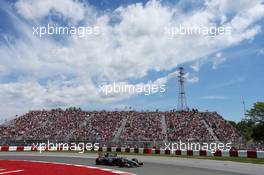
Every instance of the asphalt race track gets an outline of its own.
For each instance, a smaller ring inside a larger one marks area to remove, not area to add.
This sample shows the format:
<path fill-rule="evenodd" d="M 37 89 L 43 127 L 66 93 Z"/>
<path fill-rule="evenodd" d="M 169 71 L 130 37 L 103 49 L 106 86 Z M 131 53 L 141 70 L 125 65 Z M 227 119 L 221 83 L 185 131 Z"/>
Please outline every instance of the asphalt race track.
<path fill-rule="evenodd" d="M 144 162 L 143 167 L 137 168 L 129 168 L 107 167 L 105 168 L 109 168 L 128 172 L 132 172 L 138 175 L 197 175 L 239 175 L 237 174 L 246 175 L 262 175 L 264 171 L 264 165 L 258 165 L 246 163 L 241 163 L 225 161 L 205 160 L 186 158 L 167 157 L 163 157 L 139 156 L 125 156 L 129 158 L 135 157 Z M 89 154 L 67 153 L 48 153 L 26 152 L 0 152 L 0 160 L 26 160 L 67 163 L 71 164 L 86 165 L 95 166 L 95 158 L 98 154 Z M 103 168 L 105 166 L 99 166 Z"/>

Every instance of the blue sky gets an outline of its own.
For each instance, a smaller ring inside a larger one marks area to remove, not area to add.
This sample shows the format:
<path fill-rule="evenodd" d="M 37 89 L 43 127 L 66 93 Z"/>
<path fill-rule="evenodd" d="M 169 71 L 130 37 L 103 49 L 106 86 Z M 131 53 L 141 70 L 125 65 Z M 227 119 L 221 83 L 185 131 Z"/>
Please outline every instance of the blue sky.
<path fill-rule="evenodd" d="M 208 61 L 201 66 L 199 72 L 194 71 L 190 67 L 192 63 L 183 64 L 187 71 L 199 77 L 199 82 L 193 84 L 187 83 L 186 88 L 187 102 L 189 107 L 197 108 L 201 110 L 217 111 L 226 118 L 232 120 L 240 120 L 244 115 L 243 101 L 242 98 L 244 98 L 246 109 L 250 109 L 253 103 L 264 100 L 263 87 L 264 83 L 263 79 L 264 75 L 263 69 L 264 65 L 263 55 L 259 53 L 259 51 L 263 45 L 263 33 L 261 37 L 254 39 L 254 43 L 250 42 L 246 42 L 225 50 L 222 52 L 228 59 L 223 63 L 216 70 L 212 68 L 212 63 Z M 158 108 L 162 110 L 169 110 L 175 108 L 177 105 L 178 86 L 176 77 L 169 82 L 167 86 L 167 92 L 162 97 L 158 94 L 152 97 L 148 97 L 151 102 L 147 105 L 149 109 L 154 110 Z M 141 100 L 141 98 L 135 98 L 137 108 L 140 109 L 144 106 L 146 106 L 146 100 Z M 134 106 L 129 99 L 125 104 Z"/>
<path fill-rule="evenodd" d="M 260 0 L 230 2 L 226 0 L 218 1 L 155 1 L 125 0 L 113 1 L 106 0 L 74 1 L 70 0 L 54 2 L 50 1 L 33 1 L 1 1 L 0 14 L 0 118 L 8 118 L 36 109 L 47 109 L 59 107 L 79 106 L 86 110 L 123 108 L 128 105 L 137 110 L 170 110 L 177 107 L 178 86 L 177 79 L 177 66 L 183 66 L 187 74 L 185 86 L 188 106 L 202 110 L 217 111 L 229 120 L 240 120 L 243 116 L 243 107 L 242 98 L 243 96 L 248 110 L 254 102 L 264 100 L 263 86 L 264 68 L 264 39 L 263 26 L 264 8 Z M 232 34 L 209 39 L 203 36 L 192 36 L 173 38 L 161 35 L 164 28 L 168 23 L 176 25 L 183 23 L 199 26 L 208 26 L 213 23 L 223 26 L 232 26 Z M 46 36 L 42 38 L 32 35 L 32 28 L 38 26 L 47 26 L 47 24 L 57 24 L 61 26 L 83 26 L 98 27 L 103 33 L 98 36 L 90 36 L 86 38 L 79 38 L 75 36 Z M 132 86 L 150 83 L 159 85 L 162 83 L 166 85 L 166 93 L 157 93 L 147 96 L 143 94 L 129 94 L 123 93 L 106 96 L 98 91 L 98 85 L 111 83 L 126 83 Z"/>

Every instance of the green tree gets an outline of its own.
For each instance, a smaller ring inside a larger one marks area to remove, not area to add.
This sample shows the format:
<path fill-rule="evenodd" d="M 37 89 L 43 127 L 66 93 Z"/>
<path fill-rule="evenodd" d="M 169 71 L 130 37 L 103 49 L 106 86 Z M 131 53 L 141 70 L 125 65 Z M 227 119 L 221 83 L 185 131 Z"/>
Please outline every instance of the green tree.
<path fill-rule="evenodd" d="M 252 138 L 256 141 L 264 141 L 264 123 L 260 123 L 258 124 L 253 127 Z"/>
<path fill-rule="evenodd" d="M 253 126 L 256 124 L 251 120 L 244 119 L 240 121 L 236 124 L 236 128 L 239 132 L 241 134 L 245 137 L 246 140 L 251 140 L 252 138 L 253 130 Z"/>
<path fill-rule="evenodd" d="M 248 110 L 246 115 L 252 120 L 257 123 L 264 123 L 264 102 L 256 102 L 253 106 L 249 111 Z"/>
<path fill-rule="evenodd" d="M 256 102 L 253 106 L 247 113 L 246 115 L 248 116 L 248 121 L 253 121 L 254 123 L 255 124 L 251 126 L 251 137 L 256 141 L 264 141 L 264 102 Z"/>
<path fill-rule="evenodd" d="M 236 122 L 234 121 L 227 121 L 228 123 L 232 125 L 232 126 L 236 128 Z"/>

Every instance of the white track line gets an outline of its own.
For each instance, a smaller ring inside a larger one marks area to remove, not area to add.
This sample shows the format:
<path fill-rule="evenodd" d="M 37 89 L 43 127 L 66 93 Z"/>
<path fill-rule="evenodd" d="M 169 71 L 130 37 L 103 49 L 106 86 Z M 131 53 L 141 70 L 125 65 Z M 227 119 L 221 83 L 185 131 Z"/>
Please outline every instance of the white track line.
<path fill-rule="evenodd" d="M 8 174 L 21 172 L 24 170 L 12 170 L 14 171 L 10 171 L 0 172 L 0 175 L 4 174 Z"/>

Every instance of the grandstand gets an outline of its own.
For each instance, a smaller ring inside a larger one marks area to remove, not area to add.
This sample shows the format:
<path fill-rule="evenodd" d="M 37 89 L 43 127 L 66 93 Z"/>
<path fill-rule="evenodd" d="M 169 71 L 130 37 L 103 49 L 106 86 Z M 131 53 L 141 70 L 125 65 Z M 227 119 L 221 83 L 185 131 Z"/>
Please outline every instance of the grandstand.
<path fill-rule="evenodd" d="M 198 112 L 197 110 L 177 112 L 173 111 L 161 112 L 149 112 L 127 111 L 85 111 L 75 108 L 70 108 L 65 110 L 60 109 L 33 111 L 27 113 L 14 119 L 7 123 L 0 125 L 0 140 L 3 142 L 9 142 L 9 140 L 26 142 L 40 140 L 78 141 L 98 142 L 104 144 L 110 144 L 130 143 L 134 146 L 140 143 L 147 143 L 171 141 L 207 141 L 238 142 L 240 137 L 235 128 L 227 122 L 217 112 Z"/>

